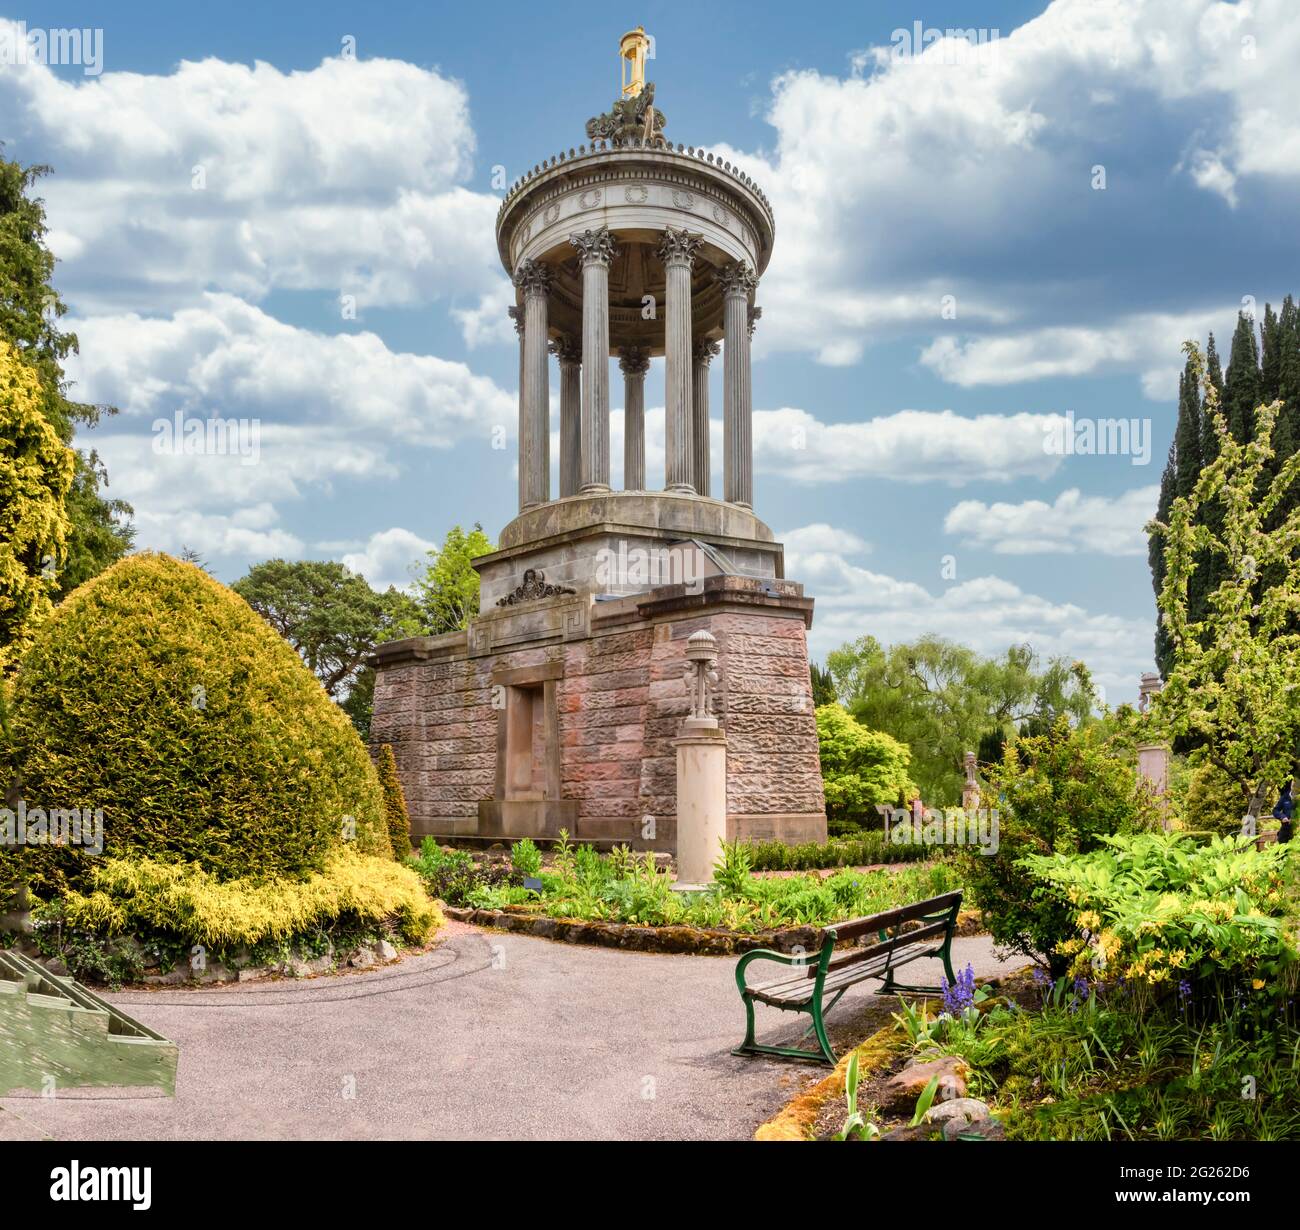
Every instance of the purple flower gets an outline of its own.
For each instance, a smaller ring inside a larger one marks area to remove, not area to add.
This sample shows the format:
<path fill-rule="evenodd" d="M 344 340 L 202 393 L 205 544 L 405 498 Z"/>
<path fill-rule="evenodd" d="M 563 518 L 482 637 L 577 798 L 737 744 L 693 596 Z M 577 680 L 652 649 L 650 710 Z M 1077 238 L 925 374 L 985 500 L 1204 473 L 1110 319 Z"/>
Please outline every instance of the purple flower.
<path fill-rule="evenodd" d="M 975 993 L 975 978 L 972 967 L 969 963 L 963 972 L 958 973 L 955 984 L 950 986 L 945 975 L 941 980 L 941 987 L 945 1012 L 955 1017 L 963 1015 L 965 1011 L 973 1005 Z"/>
<path fill-rule="evenodd" d="M 1184 979 L 1179 981 L 1178 986 L 1178 991 L 1180 1011 L 1185 1013 L 1192 997 L 1192 987 L 1189 981 Z"/>

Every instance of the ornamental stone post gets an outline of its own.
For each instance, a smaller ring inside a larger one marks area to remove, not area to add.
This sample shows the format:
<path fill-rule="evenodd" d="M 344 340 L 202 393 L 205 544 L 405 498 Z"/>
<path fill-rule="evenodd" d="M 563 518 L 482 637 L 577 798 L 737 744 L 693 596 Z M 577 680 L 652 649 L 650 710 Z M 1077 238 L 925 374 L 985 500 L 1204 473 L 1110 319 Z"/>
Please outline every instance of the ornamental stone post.
<path fill-rule="evenodd" d="M 1168 811 L 1168 800 L 1167 795 L 1169 776 L 1170 746 L 1162 741 L 1148 740 L 1137 744 L 1137 765 L 1139 778 L 1160 804 L 1164 813 L 1163 826 L 1167 832 L 1171 827 Z M 1149 715 L 1152 698 L 1162 690 L 1163 684 L 1159 675 L 1153 672 L 1142 674 L 1139 687 L 1139 713 L 1145 716 Z"/>
<path fill-rule="evenodd" d="M 573 338 L 565 336 L 551 343 L 551 350 L 557 357 L 560 374 L 560 494 L 561 498 L 577 494 L 580 483 L 581 449 L 581 347 Z"/>
<path fill-rule="evenodd" d="M 666 457 L 665 490 L 691 494 L 695 492 L 692 456 L 692 418 L 693 414 L 692 367 L 691 273 L 694 259 L 702 240 L 685 229 L 666 228 L 657 252 L 665 267 L 666 285 L 665 326 L 665 435 Z"/>
<path fill-rule="evenodd" d="M 524 294 L 524 409 L 520 440 L 519 465 L 522 509 L 527 509 L 549 500 L 549 364 L 547 343 L 549 270 L 537 261 L 528 260 L 521 263 L 514 279 Z"/>
<path fill-rule="evenodd" d="M 721 350 L 716 342 L 707 339 L 696 343 L 693 349 L 693 370 L 692 379 L 693 401 L 693 431 L 692 458 L 695 490 L 698 495 L 710 496 L 710 470 L 709 369 L 711 361 Z"/>
<path fill-rule="evenodd" d="M 645 491 L 644 414 L 644 380 L 649 367 L 649 356 L 643 349 L 629 348 L 621 351 L 619 364 L 624 376 L 624 490 Z"/>
<path fill-rule="evenodd" d="M 714 865 L 720 857 L 727 836 L 726 739 L 712 710 L 712 696 L 718 681 L 716 639 L 705 629 L 688 637 L 684 670 L 691 712 L 682 722 L 674 742 L 677 766 L 677 881 L 673 887 L 682 891 L 705 886 L 712 880 Z"/>
<path fill-rule="evenodd" d="M 750 342 L 752 327 L 750 297 L 757 285 L 757 278 L 745 262 L 733 262 L 721 270 L 718 276 L 724 291 L 724 499 L 747 508 L 752 507 L 752 452 L 751 435 L 752 401 Z"/>
<path fill-rule="evenodd" d="M 609 266 L 618 248 L 607 227 L 572 235 L 569 242 L 579 251 L 582 268 L 582 340 L 580 492 L 599 493 L 609 491 L 609 323 L 608 284 Z"/>

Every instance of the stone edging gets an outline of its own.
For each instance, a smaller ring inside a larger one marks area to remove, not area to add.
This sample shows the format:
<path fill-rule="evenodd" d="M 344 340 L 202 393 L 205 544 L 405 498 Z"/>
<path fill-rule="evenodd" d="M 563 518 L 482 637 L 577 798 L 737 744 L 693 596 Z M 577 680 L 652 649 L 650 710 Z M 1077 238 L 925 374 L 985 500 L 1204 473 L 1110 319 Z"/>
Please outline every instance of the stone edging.
<path fill-rule="evenodd" d="M 779 1112 L 756 1129 L 753 1139 L 757 1141 L 807 1141 L 823 1107 L 836 1096 L 843 1098 L 848 1065 L 853 1055 L 858 1054 L 860 1078 L 864 1083 L 868 1076 L 880 1070 L 908 1045 L 896 1025 L 890 1024 L 879 1030 L 841 1058 L 832 1072 L 818 1082 L 795 1097 Z"/>

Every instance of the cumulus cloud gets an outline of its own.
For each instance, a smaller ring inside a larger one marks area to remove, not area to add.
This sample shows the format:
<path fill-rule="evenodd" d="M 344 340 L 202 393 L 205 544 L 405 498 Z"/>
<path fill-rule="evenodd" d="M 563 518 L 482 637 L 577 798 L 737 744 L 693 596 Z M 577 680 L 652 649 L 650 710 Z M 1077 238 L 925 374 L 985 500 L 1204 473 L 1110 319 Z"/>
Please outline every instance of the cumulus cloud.
<path fill-rule="evenodd" d="M 260 60 L 250 66 L 212 58 L 182 62 L 166 76 L 113 70 L 96 77 L 61 77 L 42 65 L 9 66 L 0 76 L 0 110 L 10 154 L 52 164 L 58 172 L 43 184 L 63 292 L 79 310 L 170 309 L 193 303 L 202 289 L 224 289 L 256 302 L 274 289 L 319 290 L 330 296 L 353 295 L 360 313 L 369 305 L 414 304 L 449 295 L 474 300 L 495 290 L 501 276 L 493 239 L 496 198 L 466 188 L 476 148 L 465 87 L 436 71 L 396 60 L 338 57 L 307 71 L 284 72 Z"/>
<path fill-rule="evenodd" d="M 348 568 L 364 576 L 373 588 L 382 590 L 390 586 L 404 589 L 411 585 L 414 571 L 422 564 L 430 551 L 437 551 L 438 545 L 404 528 L 394 527 L 371 535 L 368 541 L 360 551 L 344 554 L 342 561 Z"/>
<path fill-rule="evenodd" d="M 944 531 L 960 536 L 966 545 L 990 549 L 996 553 L 1011 555 L 1093 553 L 1114 556 L 1141 556 L 1147 553 L 1147 540 L 1142 528 L 1154 514 L 1159 492 L 1157 485 L 1136 489 L 1116 497 L 1086 497 L 1076 487 L 1062 492 L 1052 504 L 1037 500 L 987 504 L 977 500 L 961 501 L 945 516 Z"/>
<path fill-rule="evenodd" d="M 1052 601 L 994 575 L 956 582 L 934 592 L 923 585 L 866 569 L 853 556 L 859 552 L 791 549 L 790 542 L 798 543 L 803 529 L 787 534 L 786 574 L 804 583 L 817 602 L 809 647 L 815 658 L 869 633 L 885 645 L 933 633 L 966 644 L 987 655 L 1001 654 L 1012 644 L 1030 643 L 1043 656 L 1062 656 L 1085 661 L 1112 699 L 1133 694 L 1139 674 L 1150 669 L 1151 622 L 1091 611 L 1072 603 Z M 813 542 L 823 540 L 824 527 L 814 527 Z"/>
<path fill-rule="evenodd" d="M 934 328 L 926 364 L 946 379 L 988 383 L 1115 370 L 1137 370 L 1148 393 L 1166 397 L 1169 384 L 1165 294 L 1185 237 L 1176 226 L 1152 230 L 1152 217 L 1206 210 L 1209 195 L 1233 205 L 1249 200 L 1275 223 L 1247 242 L 1286 246 L 1287 203 L 1300 175 L 1300 29 L 1289 0 L 1253 0 L 1233 6 L 1213 0 L 1056 0 L 1043 13 L 1001 36 L 988 54 L 953 57 L 946 39 L 907 59 L 882 46 L 860 50 L 847 77 L 800 69 L 776 77 L 767 117 L 776 132 L 773 149 L 748 153 L 720 147 L 766 187 L 780 221 L 779 240 L 760 292 L 769 309 L 755 343 L 772 352 L 795 348 L 830 364 L 857 362 L 867 344 Z M 1234 305 L 1222 302 L 1209 270 L 1187 269 L 1181 300 L 1199 303 L 1198 329 L 1213 309 L 1220 324 Z M 1011 335 L 1006 366 L 978 340 Z M 1096 275 L 1101 250 L 1118 271 L 1103 291 Z M 1152 325 L 1159 331 L 1137 345 L 1122 339 Z M 943 295 L 952 295 L 956 316 L 939 317 Z M 1094 166 L 1106 169 L 1106 191 L 1094 190 Z M 1128 309 L 1116 319 L 1115 292 Z"/>

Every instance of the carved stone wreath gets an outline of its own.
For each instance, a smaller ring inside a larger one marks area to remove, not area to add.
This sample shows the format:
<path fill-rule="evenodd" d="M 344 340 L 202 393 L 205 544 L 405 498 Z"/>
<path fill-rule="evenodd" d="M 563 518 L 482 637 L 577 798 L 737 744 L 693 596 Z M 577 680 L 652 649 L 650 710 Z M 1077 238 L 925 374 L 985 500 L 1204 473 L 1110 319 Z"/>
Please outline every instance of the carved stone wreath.
<path fill-rule="evenodd" d="M 648 190 L 645 186 L 639 185 L 633 185 L 625 188 L 625 198 L 628 203 L 633 204 L 644 204 L 648 198 Z"/>
<path fill-rule="evenodd" d="M 540 570 L 530 568 L 525 571 L 522 584 L 511 593 L 497 601 L 497 606 L 507 606 L 552 597 L 575 594 L 575 590 L 568 587 L 552 585 L 545 582 L 544 573 Z"/>

